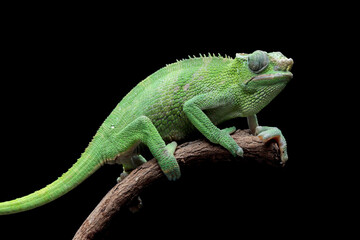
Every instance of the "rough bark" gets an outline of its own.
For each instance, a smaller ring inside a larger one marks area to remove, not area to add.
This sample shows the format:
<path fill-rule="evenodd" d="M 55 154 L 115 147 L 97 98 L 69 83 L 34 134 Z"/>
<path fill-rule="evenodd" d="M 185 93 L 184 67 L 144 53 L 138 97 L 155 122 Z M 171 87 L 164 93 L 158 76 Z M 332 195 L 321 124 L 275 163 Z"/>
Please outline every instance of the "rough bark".
<path fill-rule="evenodd" d="M 95 239 L 99 234 L 108 224 L 111 220 L 113 216 L 123 208 L 128 206 L 134 199 L 138 197 L 142 190 L 162 178 L 165 178 L 155 159 L 152 159 L 131 172 L 124 180 L 114 186 L 105 196 L 84 222 L 75 235 L 73 239 L 79 240 L 88 239 Z M 180 168 L 198 165 L 205 161 L 217 162 L 228 161 L 255 161 L 275 166 L 280 166 L 280 156 L 279 149 L 276 143 L 272 141 L 266 144 L 262 142 L 259 138 L 250 134 L 248 130 L 238 130 L 232 136 L 235 140 L 244 150 L 244 158 L 242 159 L 233 157 L 227 150 L 218 145 L 212 144 L 205 140 L 198 140 L 181 144 L 177 149 L 174 155 L 179 163 Z"/>

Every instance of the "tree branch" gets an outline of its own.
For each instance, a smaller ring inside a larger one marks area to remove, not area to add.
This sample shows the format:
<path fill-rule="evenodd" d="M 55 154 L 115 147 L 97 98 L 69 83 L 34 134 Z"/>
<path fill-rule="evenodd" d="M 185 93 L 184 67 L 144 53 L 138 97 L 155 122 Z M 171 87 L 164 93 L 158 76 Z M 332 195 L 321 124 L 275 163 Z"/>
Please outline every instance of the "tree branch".
<path fill-rule="evenodd" d="M 113 216 L 123 208 L 128 206 L 142 191 L 142 190 L 158 180 L 165 177 L 162 172 L 155 159 L 152 159 L 134 170 L 122 181 L 114 186 L 105 196 L 84 222 L 75 235 L 73 239 L 77 240 L 90 239 L 95 239 L 98 235 L 108 224 L 111 220 Z M 239 158 L 235 158 L 225 149 L 218 145 L 215 145 L 205 140 L 195 140 L 197 141 L 187 142 L 179 146 L 174 154 L 181 168 L 194 166 L 206 161 L 207 162 L 239 161 Z M 232 136 L 234 139 L 244 151 L 244 157 L 243 161 L 255 161 L 275 166 L 280 166 L 280 155 L 278 145 L 274 142 L 269 142 L 269 144 L 265 144 L 257 137 L 250 134 L 249 130 L 238 130 Z"/>

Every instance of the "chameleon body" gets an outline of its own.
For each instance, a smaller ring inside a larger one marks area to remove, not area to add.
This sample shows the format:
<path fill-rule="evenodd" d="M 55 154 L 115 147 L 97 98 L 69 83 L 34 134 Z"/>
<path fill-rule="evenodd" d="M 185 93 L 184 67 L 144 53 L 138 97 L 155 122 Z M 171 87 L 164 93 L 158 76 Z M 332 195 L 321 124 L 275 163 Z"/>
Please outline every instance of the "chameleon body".
<path fill-rule="evenodd" d="M 235 58 L 217 56 L 213 55 L 196 57 L 182 60 L 166 66 L 149 76 L 129 92 L 115 108 L 100 127 L 87 148 L 75 164 L 57 180 L 42 189 L 23 197 L 13 200 L 0 203 L 0 215 L 11 214 L 35 208 L 52 201 L 70 191 L 103 165 L 117 163 L 123 165 L 125 175 L 132 170 L 146 161 L 141 155 L 141 145 L 147 146 L 152 154 L 157 160 L 160 167 L 169 180 L 177 180 L 180 176 L 180 169 L 173 154 L 176 147 L 176 141 L 185 139 L 195 131 L 200 131 L 209 141 L 221 145 L 228 150 L 235 156 L 243 156 L 243 149 L 229 136 L 236 128 L 218 129 L 216 125 L 233 118 L 242 117 L 247 117 L 250 130 L 265 141 L 274 139 L 279 143 L 283 164 L 287 159 L 287 144 L 280 130 L 274 127 L 264 127 L 258 126 L 256 114 L 264 107 L 282 90 L 292 77 L 290 70 L 293 64 L 293 60 L 286 57 L 279 52 L 269 53 L 257 50 L 251 54 L 236 54 Z"/>

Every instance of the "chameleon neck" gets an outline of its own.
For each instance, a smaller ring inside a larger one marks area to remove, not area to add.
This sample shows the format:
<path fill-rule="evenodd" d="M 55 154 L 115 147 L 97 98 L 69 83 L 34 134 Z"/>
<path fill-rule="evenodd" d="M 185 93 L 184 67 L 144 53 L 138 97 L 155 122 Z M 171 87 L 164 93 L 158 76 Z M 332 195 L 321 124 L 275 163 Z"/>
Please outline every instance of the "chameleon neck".
<path fill-rule="evenodd" d="M 102 164 L 100 152 L 99 152 L 97 147 L 95 147 L 90 144 L 89 146 L 75 164 L 66 172 L 62 176 L 52 183 L 41 189 L 33 193 L 23 197 L 13 200 L 0 203 L 0 215 L 11 214 L 29 210 L 43 205 L 52 201 L 60 197 L 68 192 L 74 188 L 82 182 L 98 169 Z"/>

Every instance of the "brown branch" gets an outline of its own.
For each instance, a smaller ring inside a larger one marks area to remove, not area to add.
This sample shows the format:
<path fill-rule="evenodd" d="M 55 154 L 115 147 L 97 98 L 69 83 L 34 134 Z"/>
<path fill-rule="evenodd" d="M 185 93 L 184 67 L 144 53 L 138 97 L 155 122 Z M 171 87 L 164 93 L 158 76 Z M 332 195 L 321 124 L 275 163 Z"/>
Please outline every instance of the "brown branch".
<path fill-rule="evenodd" d="M 131 172 L 124 180 L 114 186 L 105 196 L 84 222 L 75 235 L 73 239 L 77 240 L 90 239 L 94 239 L 107 225 L 115 214 L 128 205 L 140 194 L 143 189 L 160 179 L 165 177 L 154 158 Z M 188 142 L 178 146 L 175 156 L 181 168 L 193 166 L 205 161 L 219 162 L 226 161 L 239 161 L 239 158 L 235 158 L 225 149 L 218 145 L 212 144 L 205 140 L 195 140 L 197 141 Z M 273 142 L 265 144 L 257 137 L 250 134 L 248 130 L 238 130 L 232 136 L 239 145 L 244 149 L 244 161 L 255 161 L 271 165 L 280 165 L 280 157 L 278 145 Z"/>

